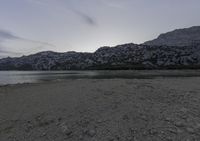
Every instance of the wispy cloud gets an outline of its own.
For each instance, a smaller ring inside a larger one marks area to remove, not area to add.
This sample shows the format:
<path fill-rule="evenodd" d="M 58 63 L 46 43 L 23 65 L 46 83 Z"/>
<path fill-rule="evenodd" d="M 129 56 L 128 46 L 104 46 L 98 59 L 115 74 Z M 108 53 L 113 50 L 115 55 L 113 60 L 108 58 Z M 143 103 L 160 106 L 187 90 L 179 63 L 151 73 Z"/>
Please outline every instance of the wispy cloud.
<path fill-rule="evenodd" d="M 0 43 L 6 40 L 21 40 L 26 42 L 35 43 L 47 46 L 55 47 L 55 45 L 45 42 L 32 40 L 30 39 L 24 38 L 16 35 L 9 31 L 4 30 L 0 29 Z"/>
<path fill-rule="evenodd" d="M 0 56 L 1 54 L 7 54 L 7 55 L 12 54 L 12 55 L 22 55 L 22 53 L 14 52 L 13 51 L 6 51 L 6 50 L 3 50 L 0 48 Z M 1 57 L 1 56 L 0 57 Z"/>
<path fill-rule="evenodd" d="M 12 51 L 6 50 L 5 46 L 0 45 L 0 59 L 5 57 L 12 56 L 20 56 L 24 54 L 21 53 Z"/>
<path fill-rule="evenodd" d="M 21 37 L 16 35 L 9 31 L 0 29 L 0 56 L 1 54 L 16 55 L 21 55 L 23 51 L 21 52 L 16 52 L 6 49 L 8 48 L 4 45 L 3 44 L 4 42 L 9 41 L 19 41 L 28 43 L 32 44 L 36 44 L 37 46 L 34 48 L 38 48 L 38 44 L 40 48 L 41 49 L 45 47 L 56 47 L 55 45 L 45 42 L 33 40 Z"/>
<path fill-rule="evenodd" d="M 68 12 L 66 11 L 70 11 L 72 12 L 80 18 L 83 19 L 84 22 L 89 25 L 93 26 L 97 25 L 97 21 L 91 16 L 90 15 L 83 12 L 78 9 L 76 9 L 74 5 L 70 2 L 70 0 L 68 1 L 67 5 L 63 5 L 61 2 L 61 0 L 27 0 L 30 2 L 43 6 L 49 6 L 51 2 L 52 4 L 53 2 L 53 7 L 57 9 L 58 10 Z"/>
<path fill-rule="evenodd" d="M 4 41 L 5 40 L 9 40 L 20 39 L 20 37 L 15 36 L 15 35 L 8 31 L 0 29 L 0 42 Z"/>
<path fill-rule="evenodd" d="M 80 11 L 73 8 L 69 8 L 73 13 L 77 15 L 81 18 L 88 24 L 93 26 L 97 25 L 97 23 L 95 19 L 88 15 Z"/>

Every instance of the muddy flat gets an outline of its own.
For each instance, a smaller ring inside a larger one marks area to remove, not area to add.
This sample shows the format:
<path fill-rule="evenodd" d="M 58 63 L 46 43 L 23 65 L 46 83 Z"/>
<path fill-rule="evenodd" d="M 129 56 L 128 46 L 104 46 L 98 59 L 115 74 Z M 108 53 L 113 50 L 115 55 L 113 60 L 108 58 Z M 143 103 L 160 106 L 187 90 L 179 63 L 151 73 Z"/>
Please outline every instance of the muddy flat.
<path fill-rule="evenodd" d="M 48 82 L 32 84 L 20 84 L 4 86 L 0 86 L 0 140 L 3 141 L 187 141 L 200 140 L 200 77 L 163 77 L 165 78 L 143 79 L 81 79 L 65 80 L 58 82 Z"/>

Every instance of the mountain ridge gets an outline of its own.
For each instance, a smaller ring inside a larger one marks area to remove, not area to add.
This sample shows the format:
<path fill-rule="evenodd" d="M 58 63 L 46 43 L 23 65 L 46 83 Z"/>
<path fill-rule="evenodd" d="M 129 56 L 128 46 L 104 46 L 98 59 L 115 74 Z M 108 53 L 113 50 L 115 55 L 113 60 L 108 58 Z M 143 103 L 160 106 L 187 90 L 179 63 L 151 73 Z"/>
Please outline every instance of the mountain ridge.
<path fill-rule="evenodd" d="M 119 45 L 112 47 L 106 46 L 98 48 L 95 52 L 91 53 L 87 52 L 78 52 L 72 51 L 60 53 L 61 52 L 45 51 L 33 54 L 26 56 L 11 58 L 10 57 L 6 58 L 0 59 L 0 70 L 85 70 L 118 69 L 200 69 L 200 42 L 193 42 L 192 38 L 196 39 L 200 38 L 200 26 L 184 29 L 180 29 L 169 32 L 165 34 L 161 34 L 157 39 L 140 44 L 136 44 L 132 43 Z M 188 41 L 184 39 L 188 37 Z M 183 38 L 184 40 L 178 40 Z M 177 38 L 175 41 L 175 37 Z"/>
<path fill-rule="evenodd" d="M 165 33 L 161 34 L 155 39 L 148 41 L 143 44 L 147 45 L 159 45 L 176 46 L 189 46 L 198 43 L 199 45 L 200 41 L 200 26 L 195 26 L 188 28 L 176 29 L 172 31 Z"/>

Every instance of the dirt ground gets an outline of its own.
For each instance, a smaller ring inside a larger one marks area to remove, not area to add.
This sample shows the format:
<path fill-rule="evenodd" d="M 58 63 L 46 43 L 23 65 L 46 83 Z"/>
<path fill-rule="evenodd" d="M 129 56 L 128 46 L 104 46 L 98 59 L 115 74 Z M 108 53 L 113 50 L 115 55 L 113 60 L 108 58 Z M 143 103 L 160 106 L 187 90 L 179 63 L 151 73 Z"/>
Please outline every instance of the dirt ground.
<path fill-rule="evenodd" d="M 23 84 L 4 86 L 0 87 L 0 141 L 200 141 L 200 77 L 180 77 L 178 78 L 135 79 L 86 79 L 68 80 L 61 82 L 49 82 L 37 84 Z"/>

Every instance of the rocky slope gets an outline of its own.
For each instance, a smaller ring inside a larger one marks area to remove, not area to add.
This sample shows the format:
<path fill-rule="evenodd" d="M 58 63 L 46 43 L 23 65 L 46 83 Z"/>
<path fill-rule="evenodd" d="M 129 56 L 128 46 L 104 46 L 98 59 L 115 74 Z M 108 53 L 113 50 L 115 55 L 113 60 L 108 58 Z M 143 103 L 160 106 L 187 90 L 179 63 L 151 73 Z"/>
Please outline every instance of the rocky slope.
<path fill-rule="evenodd" d="M 102 47 L 93 53 L 68 52 L 64 53 L 59 53 L 48 51 L 35 54 L 27 56 L 23 56 L 18 58 L 8 58 L 0 59 L 0 70 L 75 70 L 98 69 L 183 69 L 200 68 L 200 27 L 190 27 L 192 28 L 182 29 L 176 30 L 165 34 L 161 34 L 157 39 L 147 42 L 141 45 L 134 44 L 130 43 L 130 44 L 119 45 L 115 47 Z"/>
<path fill-rule="evenodd" d="M 193 26 L 193 27 L 181 29 L 177 29 L 173 31 L 163 34 L 161 34 L 158 38 L 151 41 L 146 42 L 143 44 L 150 45 L 159 45 L 176 46 L 189 46 L 195 44 L 200 43 L 200 26 Z"/>
<path fill-rule="evenodd" d="M 171 69 L 176 68 L 174 69 L 189 68 L 200 68 L 200 45 L 196 45 L 187 47 L 188 46 L 183 47 L 165 46 L 153 46 L 130 44 L 126 44 L 113 47 L 105 47 L 99 48 L 96 52 L 92 53 L 67 52 L 66 53 L 46 52 L 41 52 L 33 55 L 16 58 L 6 58 L 0 60 L 0 70 L 73 70 L 96 69 Z"/>

